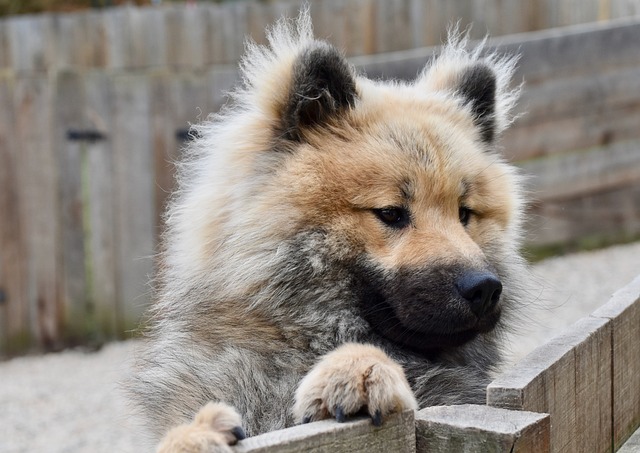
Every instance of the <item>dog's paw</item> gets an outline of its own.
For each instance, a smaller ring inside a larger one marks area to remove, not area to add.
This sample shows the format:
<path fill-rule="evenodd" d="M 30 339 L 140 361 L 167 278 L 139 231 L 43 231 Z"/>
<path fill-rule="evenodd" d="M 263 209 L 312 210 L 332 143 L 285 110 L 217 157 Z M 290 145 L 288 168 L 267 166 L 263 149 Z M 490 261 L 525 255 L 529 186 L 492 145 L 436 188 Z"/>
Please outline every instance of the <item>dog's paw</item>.
<path fill-rule="evenodd" d="M 340 422 L 345 421 L 346 417 L 361 412 L 368 413 L 376 427 L 380 425 L 384 417 L 391 413 L 411 409 L 417 409 L 417 403 L 401 366 L 392 360 L 379 348 L 369 345 L 349 343 L 324 356 L 321 360 L 304 378 L 297 389 L 293 411 L 297 421 L 303 423 L 334 417 Z"/>
<path fill-rule="evenodd" d="M 178 426 L 169 431 L 158 446 L 155 453 L 228 453 L 232 452 L 230 447 L 246 437 L 241 425 L 241 418 L 234 408 L 223 403 L 216 403 L 210 402 L 197 413 L 192 423 Z"/>

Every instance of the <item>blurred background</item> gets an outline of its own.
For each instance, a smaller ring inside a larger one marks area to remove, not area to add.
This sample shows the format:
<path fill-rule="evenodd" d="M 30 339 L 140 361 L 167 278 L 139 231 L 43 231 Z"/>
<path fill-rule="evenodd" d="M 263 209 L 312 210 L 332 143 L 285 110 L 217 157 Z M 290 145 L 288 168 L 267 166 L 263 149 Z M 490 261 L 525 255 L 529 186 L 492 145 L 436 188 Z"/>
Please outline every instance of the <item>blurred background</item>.
<path fill-rule="evenodd" d="M 163 206 L 173 186 L 173 162 L 188 138 L 189 125 L 217 110 L 224 101 L 224 94 L 237 80 L 236 66 L 247 36 L 263 44 L 266 27 L 282 15 L 296 16 L 302 0 L 236 1 L 0 0 L 0 193 L 0 356 L 61 349 L 73 345 L 97 346 L 108 340 L 128 338 L 150 300 L 148 280 L 152 274 Z M 516 82 L 527 82 L 518 113 L 523 113 L 503 139 L 504 154 L 530 175 L 528 186 L 532 200 L 528 217 L 527 253 L 530 259 L 637 239 L 640 235 L 640 24 L 640 0 L 317 0 L 309 3 L 317 35 L 336 44 L 370 77 L 413 78 L 446 37 L 446 27 L 459 21 L 461 27 L 471 26 L 472 39 L 492 35 L 491 45 L 500 51 L 522 55 Z"/>

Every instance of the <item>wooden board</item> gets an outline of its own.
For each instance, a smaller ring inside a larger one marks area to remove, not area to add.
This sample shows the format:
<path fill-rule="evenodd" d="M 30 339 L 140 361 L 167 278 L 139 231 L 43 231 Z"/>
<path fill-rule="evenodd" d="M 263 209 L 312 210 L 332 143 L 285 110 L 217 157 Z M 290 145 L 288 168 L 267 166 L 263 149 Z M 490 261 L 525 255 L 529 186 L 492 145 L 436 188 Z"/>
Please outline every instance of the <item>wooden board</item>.
<path fill-rule="evenodd" d="M 25 251 L 24 244 L 25 238 L 20 215 L 23 200 L 20 191 L 19 175 L 20 151 L 17 140 L 15 118 L 12 113 L 14 78 L 5 76 L 0 78 L 0 105 L 8 107 L 0 110 L 0 179 L 0 212 L 2 216 L 0 223 L 0 355 L 23 349 L 28 346 L 29 334 L 28 303 L 26 298 Z"/>
<path fill-rule="evenodd" d="M 498 452 L 542 453 L 550 451 L 550 430 L 549 415 L 537 413 L 509 410 L 477 405 L 448 406 L 432 407 L 421 410 L 416 414 L 416 453 L 451 452 L 465 452 L 469 453 Z"/>
<path fill-rule="evenodd" d="M 121 75 L 113 78 L 113 127 L 112 132 L 113 142 L 116 227 L 116 243 L 118 248 L 116 262 L 119 309 L 119 323 L 121 328 L 128 329 L 135 327 L 150 301 L 148 282 L 153 273 L 153 257 L 155 245 L 155 197 L 153 151 L 151 139 L 149 88 L 148 79 L 143 75 Z"/>
<path fill-rule="evenodd" d="M 85 177 L 88 202 L 86 207 L 88 211 L 85 218 L 87 223 L 85 243 L 87 248 L 87 284 L 89 291 L 88 296 L 93 307 L 94 333 L 98 341 L 123 336 L 118 324 L 118 302 L 116 262 L 117 257 L 115 200 L 116 188 L 113 182 L 115 178 L 113 142 L 114 137 L 109 134 L 113 127 L 112 109 L 113 84 L 109 75 L 102 73 L 92 73 L 85 77 L 86 103 L 84 113 L 84 125 L 89 129 L 103 134 L 103 139 L 86 143 Z"/>
<path fill-rule="evenodd" d="M 551 414 L 551 452 L 572 451 L 611 452 L 612 427 L 611 374 L 611 323 L 607 319 L 586 318 L 577 322 L 564 333 L 537 349 L 490 384 L 487 390 L 487 402 L 489 406 Z"/>
<path fill-rule="evenodd" d="M 252 437 L 240 442 L 233 450 L 238 453 L 296 453 L 300 452 L 317 453 L 332 453 L 341 452 L 364 453 L 415 453 L 415 437 L 414 414 L 413 410 L 388 417 L 380 428 L 374 427 L 369 418 L 345 423 L 338 423 L 332 420 L 322 421 L 297 426 Z"/>
<path fill-rule="evenodd" d="M 612 327 L 612 347 L 613 355 L 612 359 L 613 411 L 613 430 L 614 448 L 619 448 L 640 425 L 640 275 L 631 283 L 614 294 L 611 300 L 605 305 L 593 313 L 593 317 L 610 320 Z"/>
<path fill-rule="evenodd" d="M 21 201 L 20 223 L 25 239 L 25 276 L 27 283 L 26 300 L 21 314 L 22 322 L 28 325 L 35 342 L 40 348 L 49 349 L 59 347 L 62 312 L 60 261 L 61 248 L 58 239 L 62 235 L 60 223 L 59 186 L 57 158 L 54 152 L 51 135 L 53 102 L 50 81 L 44 77 L 16 79 L 15 105 L 16 111 L 16 139 L 20 146 L 19 174 Z"/>
<path fill-rule="evenodd" d="M 530 190 L 536 194 L 536 198 L 543 201 L 568 199 L 603 192 L 640 181 L 640 139 L 632 141 L 622 141 L 614 144 L 569 152 L 548 158 L 536 159 L 518 163 L 524 174 L 532 176 L 529 186 Z M 636 117 L 640 120 L 640 114 Z"/>
<path fill-rule="evenodd" d="M 573 198 L 538 201 L 534 199 L 526 217 L 527 243 L 533 245 L 563 245 L 563 247 L 583 248 L 585 244 L 592 246 L 614 242 L 633 240 L 640 231 L 640 186 L 636 181 L 626 185 L 594 193 L 580 194 Z"/>
<path fill-rule="evenodd" d="M 64 306 L 64 320 L 65 334 L 70 342 L 78 344 L 84 342 L 88 333 L 87 325 L 89 314 L 85 270 L 85 234 L 83 220 L 85 209 L 82 181 L 83 162 L 87 144 L 80 140 L 70 140 L 69 134 L 84 131 L 82 107 L 84 103 L 84 87 L 83 80 L 77 72 L 60 72 L 56 79 L 53 127 L 53 141 L 56 153 L 56 169 L 59 176 L 59 204 L 61 224 L 61 272 L 62 298 Z"/>

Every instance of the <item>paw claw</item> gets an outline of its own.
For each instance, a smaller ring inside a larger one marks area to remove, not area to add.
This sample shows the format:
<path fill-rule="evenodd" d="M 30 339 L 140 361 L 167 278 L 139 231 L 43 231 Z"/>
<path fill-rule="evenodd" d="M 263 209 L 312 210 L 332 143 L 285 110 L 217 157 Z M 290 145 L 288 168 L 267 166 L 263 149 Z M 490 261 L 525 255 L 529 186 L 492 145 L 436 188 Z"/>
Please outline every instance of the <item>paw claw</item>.
<path fill-rule="evenodd" d="M 336 406 L 335 410 L 335 414 L 336 420 L 340 423 L 342 423 L 346 421 L 346 416 L 344 410 L 341 406 Z"/>
<path fill-rule="evenodd" d="M 244 440 L 246 438 L 246 434 L 242 427 L 241 426 L 237 426 L 233 428 L 232 427 L 231 432 L 235 437 L 238 441 Z"/>
<path fill-rule="evenodd" d="M 382 425 L 382 414 L 380 410 L 378 410 L 380 409 L 376 410 L 372 417 L 372 422 L 374 426 L 378 427 Z"/>

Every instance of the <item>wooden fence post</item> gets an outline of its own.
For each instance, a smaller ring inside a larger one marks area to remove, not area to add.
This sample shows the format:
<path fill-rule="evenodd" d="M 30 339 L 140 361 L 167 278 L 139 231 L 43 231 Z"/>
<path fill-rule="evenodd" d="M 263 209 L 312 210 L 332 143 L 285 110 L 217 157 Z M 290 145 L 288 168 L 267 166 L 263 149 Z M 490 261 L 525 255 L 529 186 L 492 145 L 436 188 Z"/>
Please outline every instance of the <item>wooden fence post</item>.
<path fill-rule="evenodd" d="M 544 414 L 503 409 L 479 405 L 450 406 L 429 407 L 419 411 L 416 416 L 416 453 L 443 453 L 450 452 L 483 453 L 487 452 L 502 453 L 544 453 L 550 451 L 550 426 L 548 414 Z"/>
<path fill-rule="evenodd" d="M 612 402 L 613 438 L 614 450 L 618 449 L 640 425 L 640 275 L 629 285 L 616 292 L 610 301 L 592 314 L 593 317 L 611 320 L 612 382 Z"/>
<path fill-rule="evenodd" d="M 296 453 L 300 452 L 327 453 L 345 452 L 356 453 L 415 453 L 415 431 L 414 412 L 411 410 L 389 416 L 380 428 L 373 428 L 370 417 L 353 422 L 339 423 L 333 420 L 326 420 L 267 433 L 249 438 L 241 442 L 233 450 L 238 453 Z"/>

